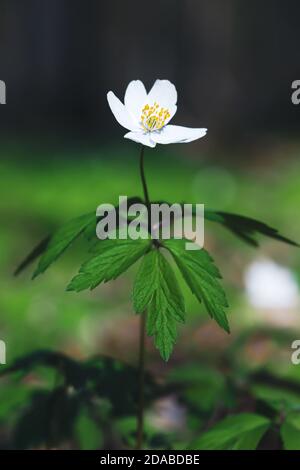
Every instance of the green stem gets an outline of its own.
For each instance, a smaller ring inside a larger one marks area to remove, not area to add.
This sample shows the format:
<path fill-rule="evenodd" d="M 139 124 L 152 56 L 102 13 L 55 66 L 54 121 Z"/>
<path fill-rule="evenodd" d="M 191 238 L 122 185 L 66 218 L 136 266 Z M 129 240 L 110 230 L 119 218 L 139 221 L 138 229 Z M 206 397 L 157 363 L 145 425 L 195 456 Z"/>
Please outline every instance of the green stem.
<path fill-rule="evenodd" d="M 138 372 L 139 376 L 138 389 L 138 401 L 137 424 L 137 434 L 136 449 L 142 449 L 143 445 L 144 431 L 144 389 L 145 367 L 145 347 L 146 325 L 146 310 L 140 317 L 139 349 L 139 353 Z M 144 146 L 142 146 L 140 156 L 140 173 L 143 189 L 145 202 L 149 213 L 150 207 L 150 202 L 148 190 L 144 170 Z"/>
<path fill-rule="evenodd" d="M 150 207 L 150 202 L 148 190 L 145 176 L 144 167 L 144 147 L 142 144 L 141 148 L 140 159 L 140 173 L 143 189 L 145 201 L 148 211 Z"/>
<path fill-rule="evenodd" d="M 137 426 L 137 434 L 136 449 L 142 449 L 143 445 L 144 429 L 144 389 L 145 367 L 145 341 L 146 311 L 140 316 L 140 325 L 139 348 L 139 364 L 138 366 L 139 370 L 138 401 Z"/>

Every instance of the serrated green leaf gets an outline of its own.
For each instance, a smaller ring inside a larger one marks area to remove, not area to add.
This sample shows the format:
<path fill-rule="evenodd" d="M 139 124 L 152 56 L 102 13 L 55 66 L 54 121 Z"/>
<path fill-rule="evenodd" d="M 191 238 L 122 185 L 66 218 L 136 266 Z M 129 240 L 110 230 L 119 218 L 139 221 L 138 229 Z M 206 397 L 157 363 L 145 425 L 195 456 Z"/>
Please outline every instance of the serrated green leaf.
<path fill-rule="evenodd" d="M 139 239 L 135 240 L 127 239 L 107 239 L 101 241 L 95 250 L 96 253 L 86 262 L 81 267 L 78 274 L 73 278 L 67 288 L 70 291 L 81 291 L 85 289 L 93 289 L 103 282 L 115 279 L 139 259 L 150 247 L 150 241 L 145 239 Z"/>
<path fill-rule="evenodd" d="M 203 302 L 209 314 L 225 331 L 230 332 L 228 321 L 225 313 L 225 309 L 228 305 L 225 293 L 218 280 L 221 276 L 219 270 L 214 264 L 213 260 L 207 251 L 203 249 L 190 250 L 186 250 L 185 246 L 186 240 L 181 240 L 171 239 L 169 240 L 164 240 L 164 245 L 171 253 L 186 282 L 198 300 Z"/>
<path fill-rule="evenodd" d="M 134 308 L 137 313 L 142 313 L 147 307 L 147 332 L 149 336 L 154 336 L 155 345 L 159 350 L 164 360 L 168 361 L 177 337 L 177 322 L 184 322 L 185 318 L 185 311 L 184 300 L 181 293 L 175 276 L 171 267 L 159 250 L 155 249 L 145 255 L 142 262 L 136 277 L 133 290 L 133 300 Z"/>
<path fill-rule="evenodd" d="M 290 413 L 286 418 L 280 429 L 280 433 L 283 441 L 284 447 L 287 450 L 300 450 L 300 413 Z"/>
<path fill-rule="evenodd" d="M 229 416 L 220 422 L 207 432 L 201 435 L 199 439 L 195 440 L 189 448 L 195 450 L 254 450 L 269 427 L 271 423 L 267 418 L 256 414 L 246 413 L 242 413 L 238 415 Z"/>
<path fill-rule="evenodd" d="M 33 279 L 34 278 L 45 271 L 68 247 L 86 228 L 89 224 L 93 222 L 96 216 L 94 212 L 92 213 L 86 214 L 76 218 L 69 221 L 57 230 L 51 238 L 47 246 L 47 248 L 40 260 L 38 266 L 33 275 Z"/>
<path fill-rule="evenodd" d="M 132 298 L 133 298 L 133 306 L 136 313 L 140 313 L 144 312 L 144 311 L 151 301 L 156 287 L 155 284 L 157 282 L 156 261 L 156 254 L 154 250 L 145 255 L 140 265 L 135 279 Z"/>

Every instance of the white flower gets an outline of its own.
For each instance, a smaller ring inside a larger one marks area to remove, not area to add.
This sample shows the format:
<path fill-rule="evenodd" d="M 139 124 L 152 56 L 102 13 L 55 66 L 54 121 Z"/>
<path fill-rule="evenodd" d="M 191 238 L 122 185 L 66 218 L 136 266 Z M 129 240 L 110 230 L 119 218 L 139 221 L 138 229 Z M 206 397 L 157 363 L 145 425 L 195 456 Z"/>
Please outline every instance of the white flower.
<path fill-rule="evenodd" d="M 268 309 L 279 309 L 279 310 L 297 307 L 299 300 L 299 291 L 297 283 L 291 271 L 287 268 L 267 259 L 255 261 L 249 266 L 245 274 L 245 280 L 247 295 L 252 305 L 257 308 Z"/>
<path fill-rule="evenodd" d="M 203 128 L 190 128 L 168 124 L 177 111 L 177 92 L 175 87 L 169 80 L 156 80 L 148 95 L 143 83 L 139 80 L 134 80 L 129 83 L 125 93 L 124 104 L 118 99 L 112 91 L 108 92 L 107 97 L 109 105 L 117 121 L 124 127 L 130 131 L 124 137 L 143 144 L 150 147 L 155 147 L 157 143 L 161 144 L 180 143 L 185 143 L 193 141 L 206 135 L 207 129 Z"/>

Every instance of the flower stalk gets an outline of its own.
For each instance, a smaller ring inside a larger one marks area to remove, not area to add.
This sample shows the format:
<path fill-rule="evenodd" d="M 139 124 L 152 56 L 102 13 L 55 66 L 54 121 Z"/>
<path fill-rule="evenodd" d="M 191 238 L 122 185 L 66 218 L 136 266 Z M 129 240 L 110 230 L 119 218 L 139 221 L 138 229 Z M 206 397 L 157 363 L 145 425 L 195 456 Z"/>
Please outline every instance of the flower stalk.
<path fill-rule="evenodd" d="M 137 435 L 136 448 L 137 450 L 142 449 L 143 445 L 144 431 L 144 397 L 145 359 L 145 347 L 146 325 L 146 316 L 147 314 L 145 310 L 140 316 L 139 351 L 139 360 L 138 369 L 139 377 L 138 402 L 137 425 Z"/>
<path fill-rule="evenodd" d="M 138 390 L 138 401 L 137 424 L 137 434 L 136 449 L 142 449 L 143 445 L 144 431 L 144 389 L 145 367 L 145 347 L 146 325 L 146 319 L 147 313 L 145 310 L 140 316 L 139 348 L 138 375 L 139 373 Z M 144 167 L 144 147 L 142 144 L 141 148 L 140 159 L 140 174 L 142 183 L 145 202 L 148 210 L 148 215 L 150 212 L 150 202 L 148 190 L 145 176 Z"/>
<path fill-rule="evenodd" d="M 143 189 L 145 202 L 147 207 L 149 213 L 150 206 L 150 203 L 149 194 L 146 181 L 144 169 L 144 145 L 141 146 L 140 161 L 140 173 Z"/>

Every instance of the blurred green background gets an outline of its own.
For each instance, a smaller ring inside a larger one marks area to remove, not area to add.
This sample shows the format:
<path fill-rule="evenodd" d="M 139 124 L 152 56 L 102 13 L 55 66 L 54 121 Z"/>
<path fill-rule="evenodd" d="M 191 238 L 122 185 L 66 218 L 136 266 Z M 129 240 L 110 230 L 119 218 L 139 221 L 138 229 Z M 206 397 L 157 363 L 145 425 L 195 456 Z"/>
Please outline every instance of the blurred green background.
<path fill-rule="evenodd" d="M 101 349 L 101 340 L 97 341 L 97 328 L 99 335 L 107 320 L 117 323 L 118 316 L 132 316 L 130 301 L 131 276 L 123 275 L 122 280 L 100 287 L 91 293 L 76 294 L 64 292 L 64 288 L 86 256 L 84 241 L 79 241 L 44 275 L 32 282 L 30 278 L 31 268 L 16 278 L 12 273 L 20 261 L 40 239 L 70 219 L 93 209 L 103 202 L 118 203 L 118 195 L 136 196 L 142 194 L 138 166 L 138 146 L 125 144 L 121 147 L 96 148 L 93 152 L 82 151 L 76 160 L 69 158 L 69 154 L 51 153 L 51 159 L 46 156 L 42 164 L 30 152 L 25 165 L 17 159 L 16 148 L 14 157 L 1 162 L 2 195 L 1 210 L 3 224 L 1 232 L 2 256 L 2 288 L 1 302 L 3 335 L 7 341 L 10 360 L 24 352 L 37 347 L 59 347 L 63 344 L 85 355 Z M 297 211 L 299 204 L 299 164 L 296 157 L 297 149 L 285 163 L 273 162 L 268 164 L 257 173 L 255 166 L 249 164 L 246 169 L 231 165 L 192 161 L 184 156 L 183 147 L 173 146 L 167 149 L 146 149 L 146 169 L 150 193 L 153 200 L 204 202 L 207 208 L 219 209 L 248 215 L 265 221 L 297 241 L 300 235 L 300 227 L 297 221 Z M 297 280 L 299 268 L 299 254 L 297 249 L 272 240 L 260 238 L 261 247 L 257 250 L 249 247 L 219 226 L 206 221 L 206 245 L 223 273 L 226 288 L 230 293 L 230 321 L 239 324 L 256 324 L 258 317 L 250 318 L 248 312 L 251 308 L 245 289 L 245 273 L 252 262 L 267 258 L 289 268 Z M 190 295 L 189 308 L 191 321 L 201 322 L 207 319 Z M 247 311 L 236 315 L 235 310 Z"/>
<path fill-rule="evenodd" d="M 158 77 L 171 79 L 178 87 L 179 103 L 175 124 L 208 127 L 208 137 L 193 144 L 162 146 L 146 150 L 145 165 L 152 200 L 199 202 L 209 208 L 242 214 L 262 220 L 294 240 L 299 241 L 300 174 L 299 111 L 290 101 L 292 80 L 299 78 L 294 60 L 300 33 L 294 22 L 300 7 L 296 1 L 290 10 L 277 0 L 267 7 L 256 1 L 246 5 L 242 1 L 160 2 L 160 16 L 152 11 L 145 17 L 134 2 L 125 8 L 125 2 L 55 2 L 31 0 L 26 7 L 15 1 L 3 2 L 2 35 L 0 58 L 7 87 L 7 104 L 0 109 L 1 135 L 0 158 L 1 217 L 0 246 L 0 338 L 6 342 L 8 364 L 27 353 L 40 349 L 58 350 L 79 361 L 101 354 L 135 366 L 137 356 L 138 319 L 133 313 L 130 296 L 136 265 L 120 278 L 93 291 L 76 294 L 64 290 L 86 256 L 85 242 L 80 240 L 42 276 L 31 282 L 32 267 L 16 278 L 12 274 L 20 261 L 40 239 L 71 218 L 93 210 L 102 202 L 117 203 L 119 195 L 135 196 L 142 194 L 138 168 L 138 146 L 123 140 L 123 130 L 115 121 L 105 101 L 106 92 L 111 88 L 122 97 L 129 80 L 141 77 L 148 86 Z M 148 409 L 150 447 L 182 447 L 229 413 L 262 409 L 264 415 L 300 408 L 300 367 L 291 363 L 291 342 L 300 336 L 300 250 L 269 239 L 261 239 L 259 250 L 249 247 L 219 226 L 206 222 L 205 243 L 221 271 L 230 306 L 228 314 L 232 332 L 229 336 L 217 327 L 179 279 L 186 297 L 188 322 L 181 330 L 173 356 L 167 364 L 162 362 L 150 339 L 147 343 L 147 369 L 158 383 L 168 383 L 167 390 L 150 402 Z M 14 380 L 3 376 L 0 389 L 0 447 L 15 447 L 14 430 L 28 404 L 31 391 L 49 388 L 53 378 L 34 370 L 30 375 Z M 76 439 L 71 433 L 54 445 L 66 448 L 95 448 L 114 444 L 98 434 L 100 426 L 94 426 L 82 413 L 76 425 Z M 131 446 L 133 413 L 128 409 L 128 416 L 117 416 L 117 430 L 126 446 Z M 19 446 L 40 447 L 45 445 L 42 438 Z M 155 438 L 157 432 L 171 437 L 167 443 Z M 278 385 L 279 404 L 269 390 Z M 172 374 L 181 369 L 184 373 L 172 381 Z M 270 436 L 268 446 L 281 446 Z"/>
<path fill-rule="evenodd" d="M 136 266 L 117 280 L 89 291 L 78 294 L 64 291 L 66 286 L 86 257 L 86 242 L 78 240 L 45 274 L 31 282 L 31 267 L 17 278 L 12 275 L 20 260 L 41 238 L 72 217 L 89 211 L 103 201 L 116 203 L 118 194 L 141 195 L 138 167 L 138 148 L 133 143 L 79 152 L 75 161 L 68 153 L 55 152 L 41 164 L 31 151 L 24 165 L 18 157 L 16 148 L 12 158 L 1 163 L 2 192 L 1 209 L 3 224 L 1 232 L 1 336 L 7 344 L 7 363 L 37 349 L 60 351 L 80 361 L 101 354 L 135 366 L 137 358 L 138 319 L 133 313 L 130 297 Z M 204 422 L 220 400 L 219 381 L 229 376 L 228 367 L 233 367 L 235 380 L 242 381 L 245 374 L 258 370 L 271 370 L 276 376 L 292 378 L 292 383 L 300 381 L 299 367 L 291 363 L 291 342 L 299 336 L 299 290 L 298 285 L 300 256 L 298 249 L 264 238 L 259 249 L 249 247 L 219 226 L 206 221 L 205 246 L 213 256 L 222 273 L 230 305 L 228 314 L 232 332 L 230 337 L 208 318 L 204 308 L 196 302 L 178 275 L 187 303 L 187 324 L 180 328 L 179 339 L 169 363 L 163 363 L 150 338 L 147 344 L 148 369 L 161 382 L 179 367 L 192 368 L 186 393 L 193 404 L 200 402 L 206 412 L 196 423 Z M 268 222 L 296 240 L 300 239 L 300 227 L 297 221 L 300 176 L 296 145 L 286 162 L 270 161 L 258 170 L 252 163 L 242 167 L 186 158 L 182 147 L 171 146 L 166 149 L 146 150 L 146 169 L 151 197 L 155 200 L 205 202 L 206 207 L 246 214 Z M 180 439 L 186 426 L 182 416 L 190 413 L 178 403 L 181 394 L 173 387 L 150 406 L 150 420 L 156 429 L 175 435 L 175 442 Z M 1 389 L 2 426 L 5 431 L 4 448 L 18 417 L 26 407 L 20 381 L 12 382 L 4 379 Z M 25 390 L 48 387 L 34 370 L 33 376 L 25 381 Z M 203 368 L 211 372 L 194 392 L 189 388 Z M 91 449 L 103 441 L 90 430 L 91 436 L 84 445 Z M 130 420 L 124 432 L 133 431 Z M 254 278 L 249 274 L 255 268 Z M 134 390 L 135 382 L 129 385 Z M 205 404 L 215 394 L 211 402 Z"/>

